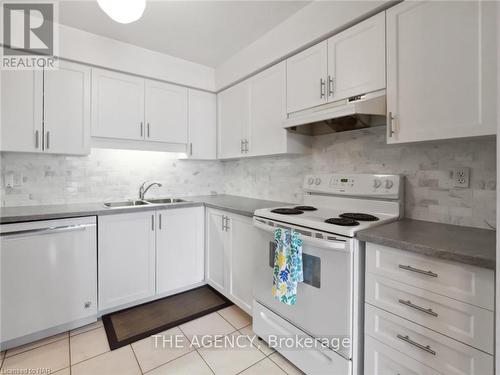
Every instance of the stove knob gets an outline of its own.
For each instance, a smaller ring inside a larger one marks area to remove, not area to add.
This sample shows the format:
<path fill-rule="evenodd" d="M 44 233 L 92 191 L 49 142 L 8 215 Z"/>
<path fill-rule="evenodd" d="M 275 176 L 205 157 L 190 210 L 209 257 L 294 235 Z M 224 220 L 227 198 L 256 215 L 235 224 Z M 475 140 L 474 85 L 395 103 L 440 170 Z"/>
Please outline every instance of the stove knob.
<path fill-rule="evenodd" d="M 318 185 L 322 184 L 321 183 L 321 180 L 318 176 L 315 180 L 315 184 Z"/>
<path fill-rule="evenodd" d="M 314 178 L 313 177 L 309 177 L 308 180 L 308 184 L 311 185 L 314 183 Z"/>
<path fill-rule="evenodd" d="M 374 188 L 379 188 L 381 185 L 381 180 L 375 179 L 373 185 Z"/>
<path fill-rule="evenodd" d="M 387 189 L 391 189 L 393 186 L 393 181 L 389 180 L 386 180 L 385 183 L 385 188 Z"/>

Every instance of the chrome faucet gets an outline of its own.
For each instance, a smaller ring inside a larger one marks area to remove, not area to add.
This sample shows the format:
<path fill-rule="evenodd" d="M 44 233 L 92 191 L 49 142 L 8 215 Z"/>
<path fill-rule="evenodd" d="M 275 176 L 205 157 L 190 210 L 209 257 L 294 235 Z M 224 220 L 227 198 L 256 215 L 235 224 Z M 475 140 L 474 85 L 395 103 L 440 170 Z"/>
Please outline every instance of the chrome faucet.
<path fill-rule="evenodd" d="M 153 186 L 156 185 L 161 188 L 162 184 L 157 182 L 153 182 L 146 186 L 146 185 L 148 181 L 144 181 L 146 182 L 143 182 L 139 189 L 139 198 L 140 200 L 144 200 L 145 195 L 148 190 Z"/>

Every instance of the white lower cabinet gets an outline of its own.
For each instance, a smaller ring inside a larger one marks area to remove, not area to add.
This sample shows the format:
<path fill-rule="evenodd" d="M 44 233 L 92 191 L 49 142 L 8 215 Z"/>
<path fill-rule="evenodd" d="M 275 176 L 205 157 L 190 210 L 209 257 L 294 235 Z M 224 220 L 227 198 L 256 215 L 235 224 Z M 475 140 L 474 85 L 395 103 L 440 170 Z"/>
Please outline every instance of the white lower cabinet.
<path fill-rule="evenodd" d="M 156 294 L 161 295 L 174 293 L 195 284 L 203 282 L 204 278 L 204 207 L 191 207 L 174 209 L 158 210 L 156 214 L 157 219 L 156 242 Z"/>
<path fill-rule="evenodd" d="M 207 209 L 206 221 L 207 225 L 206 250 L 208 260 L 206 264 L 207 282 L 250 315 L 252 311 L 253 297 L 252 289 L 254 273 L 254 257 L 256 253 L 255 249 L 268 245 L 258 229 L 254 227 L 251 218 L 218 210 Z"/>
<path fill-rule="evenodd" d="M 111 309 L 154 296 L 155 292 L 155 230 L 154 223 L 155 211 L 146 211 L 111 215 L 99 216 L 98 227 L 98 243 L 99 306 L 100 311 Z"/>

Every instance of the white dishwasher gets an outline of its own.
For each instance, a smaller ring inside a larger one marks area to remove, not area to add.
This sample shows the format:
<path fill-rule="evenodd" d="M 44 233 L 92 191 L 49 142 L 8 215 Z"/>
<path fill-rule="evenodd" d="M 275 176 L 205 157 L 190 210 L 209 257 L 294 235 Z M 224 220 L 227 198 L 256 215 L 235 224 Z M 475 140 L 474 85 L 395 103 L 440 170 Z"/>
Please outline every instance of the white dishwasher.
<path fill-rule="evenodd" d="M 97 252 L 96 217 L 81 217 L 83 218 L 61 219 L 0 225 L 0 311 L 0 351 L 80 326 L 96 320 L 97 312 Z"/>

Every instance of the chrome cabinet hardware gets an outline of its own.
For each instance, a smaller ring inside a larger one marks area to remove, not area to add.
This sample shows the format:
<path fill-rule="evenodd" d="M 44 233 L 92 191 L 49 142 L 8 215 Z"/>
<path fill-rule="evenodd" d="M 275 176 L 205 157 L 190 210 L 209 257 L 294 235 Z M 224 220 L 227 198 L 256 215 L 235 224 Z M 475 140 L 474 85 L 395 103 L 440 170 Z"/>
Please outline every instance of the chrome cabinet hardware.
<path fill-rule="evenodd" d="M 151 228 L 153 232 L 155 229 L 154 216 L 155 215 L 151 215 L 151 220 L 152 218 L 151 224 Z"/>
<path fill-rule="evenodd" d="M 221 217 L 221 225 L 222 231 L 225 231 L 225 217 L 223 214 Z"/>
<path fill-rule="evenodd" d="M 49 149 L 50 147 L 50 133 L 48 130 L 46 133 L 46 147 L 44 148 Z"/>
<path fill-rule="evenodd" d="M 143 137 L 143 122 L 140 122 L 140 136 Z"/>
<path fill-rule="evenodd" d="M 410 339 L 408 335 L 404 336 L 400 334 L 397 334 L 397 338 L 408 343 L 409 344 L 429 353 L 435 356 L 437 354 L 436 351 L 432 350 L 430 346 L 428 345 L 423 345 Z"/>
<path fill-rule="evenodd" d="M 242 138 L 240 141 L 240 152 L 242 153 L 244 152 L 244 148 L 243 146 L 244 142 Z"/>
<path fill-rule="evenodd" d="M 160 212 L 159 217 L 159 228 L 161 231 L 162 227 L 162 215 Z"/>
<path fill-rule="evenodd" d="M 193 145 L 194 144 L 190 143 L 190 150 L 189 153 L 191 157 L 193 154 Z"/>
<path fill-rule="evenodd" d="M 409 265 L 405 265 L 399 264 L 399 268 L 409 271 L 421 274 L 432 277 L 438 277 L 438 274 L 435 273 L 429 270 L 430 271 L 426 271 L 421 269 L 415 268 Z"/>
<path fill-rule="evenodd" d="M 388 137 L 391 138 L 395 133 L 395 131 L 393 125 L 393 121 L 395 118 L 395 117 L 392 112 L 389 112 L 388 115 L 387 120 L 388 122 L 387 127 Z"/>
<path fill-rule="evenodd" d="M 38 149 L 39 147 L 39 130 L 36 130 L 35 133 L 35 148 Z"/>
<path fill-rule="evenodd" d="M 333 96 L 334 92 L 333 83 L 334 85 L 334 80 L 329 74 L 328 79 L 328 96 Z"/>
<path fill-rule="evenodd" d="M 229 224 L 229 217 L 225 216 L 225 230 L 226 232 L 230 229 Z"/>
<path fill-rule="evenodd" d="M 320 98 L 324 98 L 325 96 L 325 87 L 326 83 L 321 77 L 320 80 Z"/>
<path fill-rule="evenodd" d="M 244 152 L 247 153 L 248 153 L 249 149 L 249 143 L 248 139 L 245 139 L 244 142 Z"/>
<path fill-rule="evenodd" d="M 425 313 L 432 316 L 437 317 L 439 315 L 430 308 L 426 308 L 413 304 L 410 300 L 406 300 L 400 299 L 398 301 L 399 303 L 409 307 Z"/>
<path fill-rule="evenodd" d="M 149 139 L 150 135 L 150 124 L 148 121 L 147 126 L 147 136 Z"/>

